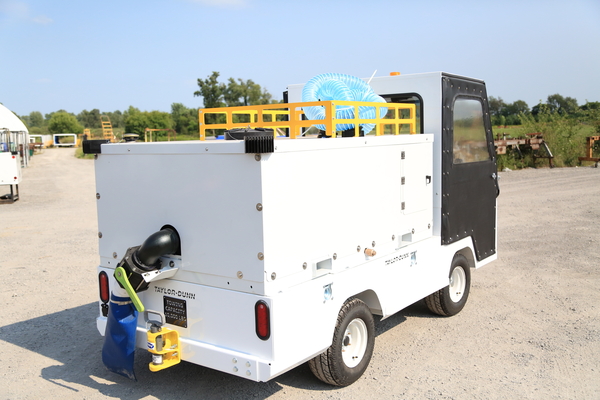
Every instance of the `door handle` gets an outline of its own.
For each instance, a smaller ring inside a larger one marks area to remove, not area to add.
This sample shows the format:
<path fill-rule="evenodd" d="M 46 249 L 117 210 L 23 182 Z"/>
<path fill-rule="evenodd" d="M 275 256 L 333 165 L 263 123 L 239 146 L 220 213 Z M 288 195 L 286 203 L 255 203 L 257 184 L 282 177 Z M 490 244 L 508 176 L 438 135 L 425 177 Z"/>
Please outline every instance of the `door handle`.
<path fill-rule="evenodd" d="M 496 197 L 498 197 L 500 193 L 500 189 L 498 179 L 499 178 L 497 174 L 494 171 L 491 175 L 491 177 L 494 181 L 494 182 L 496 189 Z"/>

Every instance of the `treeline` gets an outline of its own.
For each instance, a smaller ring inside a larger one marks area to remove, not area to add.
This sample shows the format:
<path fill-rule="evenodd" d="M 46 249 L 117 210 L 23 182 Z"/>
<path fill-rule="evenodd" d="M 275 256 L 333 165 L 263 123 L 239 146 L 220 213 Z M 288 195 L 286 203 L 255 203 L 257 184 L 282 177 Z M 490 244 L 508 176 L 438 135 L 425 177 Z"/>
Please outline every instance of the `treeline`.
<path fill-rule="evenodd" d="M 547 97 L 545 104 L 541 102 L 530 109 L 526 102 L 522 100 L 518 100 L 512 103 L 507 103 L 500 97 L 489 96 L 489 107 L 491 116 L 492 124 L 496 126 L 517 125 L 521 125 L 525 117 L 532 116 L 537 119 L 539 115 L 546 114 L 557 114 L 563 116 L 568 116 L 578 118 L 585 117 L 586 111 L 591 110 L 600 109 L 600 102 L 588 102 L 584 105 L 580 106 L 575 98 L 565 97 L 559 94 L 554 94 Z"/>
<path fill-rule="evenodd" d="M 194 135 L 198 133 L 198 113 L 196 108 L 189 108 L 181 103 L 172 103 L 170 112 L 154 111 L 142 111 L 132 106 L 123 111 L 102 112 L 98 109 L 84 110 L 76 115 L 63 110 L 43 115 L 38 110 L 20 117 L 28 127 L 31 134 L 66 133 L 81 133 L 85 129 L 100 129 L 102 115 L 109 118 L 113 128 L 130 133 L 143 135 L 145 128 L 160 129 L 173 129 L 180 135 Z M 589 111 L 600 110 L 600 102 L 588 102 L 580 107 L 576 99 L 558 94 L 548 96 L 547 101 L 530 108 L 524 100 L 518 100 L 512 103 L 507 103 L 500 97 L 489 96 L 489 106 L 492 122 L 494 126 L 522 125 L 524 120 L 530 122 L 530 118 L 538 119 L 540 115 L 554 114 L 571 118 L 577 118 L 596 125 L 599 132 L 598 121 L 590 121 Z M 227 83 L 219 82 L 219 72 L 214 71 L 207 78 L 197 80 L 198 88 L 192 95 L 202 97 L 204 107 L 209 108 L 228 106 L 239 106 L 278 103 L 267 90 L 251 80 L 228 78 Z"/>
<path fill-rule="evenodd" d="M 530 110 L 520 110 L 519 115 L 509 114 L 507 110 L 511 111 L 510 103 L 492 111 L 495 125 L 494 134 L 515 138 L 522 137 L 532 134 L 541 134 L 553 156 L 554 165 L 560 167 L 572 167 L 579 164 L 579 157 L 586 155 L 586 137 L 600 135 L 600 102 L 588 102 L 580 107 L 575 99 L 556 95 L 548 96 L 548 101 L 537 105 Z M 526 147 L 517 152 L 512 152 L 498 156 L 498 165 L 500 169 L 508 168 L 510 169 L 530 167 L 536 167 L 536 156 L 551 156 L 543 149 L 535 150 Z M 600 143 L 596 142 L 596 146 L 592 149 L 594 157 L 600 157 Z M 521 125 L 519 126 L 511 126 L 511 130 L 504 130 L 502 125 Z M 492 98 L 490 98 L 490 107 L 492 104 Z"/>
<path fill-rule="evenodd" d="M 181 103 L 172 103 L 170 112 L 154 111 L 142 111 L 135 107 L 131 106 L 125 111 L 102 112 L 98 109 L 84 110 L 77 114 L 72 113 L 62 110 L 43 115 L 38 111 L 34 111 L 27 115 L 20 116 L 21 120 L 26 124 L 31 134 L 37 135 L 57 133 L 82 133 L 84 129 L 100 129 L 102 125 L 102 117 L 108 117 L 113 128 L 129 133 L 136 133 L 143 136 L 145 128 L 158 129 L 173 129 L 180 135 L 198 135 L 198 108 L 189 108 Z M 229 78 L 227 84 L 218 82 L 219 72 L 213 72 L 206 80 L 198 79 L 199 90 L 194 92 L 194 96 L 202 96 L 205 108 L 276 103 L 269 92 L 251 80 Z"/>
<path fill-rule="evenodd" d="M 137 107 L 130 106 L 126 111 L 102 112 L 98 109 L 84 110 L 77 115 L 61 110 L 43 116 L 39 111 L 32 112 L 28 115 L 20 116 L 21 120 L 27 125 L 30 134 L 39 135 L 57 133 L 82 133 L 85 128 L 93 130 L 102 128 L 101 116 L 107 116 L 110 120 L 112 127 L 126 132 L 142 134 L 146 128 L 161 129 L 172 129 L 183 135 L 190 135 L 198 133 L 198 110 L 194 108 L 189 108 L 180 103 L 172 103 L 171 112 L 153 111 L 140 111 Z"/>

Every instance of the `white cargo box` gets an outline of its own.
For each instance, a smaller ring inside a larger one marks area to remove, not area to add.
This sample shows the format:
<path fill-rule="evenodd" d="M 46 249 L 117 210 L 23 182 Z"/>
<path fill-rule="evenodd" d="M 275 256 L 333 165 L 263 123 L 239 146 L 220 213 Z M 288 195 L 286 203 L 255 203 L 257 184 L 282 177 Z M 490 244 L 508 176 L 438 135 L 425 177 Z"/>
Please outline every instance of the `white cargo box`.
<path fill-rule="evenodd" d="M 400 246 L 432 236 L 432 134 L 336 139 L 280 139 L 275 141 L 275 152 L 266 154 L 245 154 L 243 141 L 208 141 L 202 142 L 105 144 L 96 162 L 101 265 L 114 268 L 129 246 L 141 244 L 148 235 L 167 225 L 174 227 L 181 237 L 181 260 L 174 259 L 180 271 L 171 279 L 261 295 L 273 295 L 281 290 L 328 273 L 333 273 L 365 263 L 368 258 L 363 249 L 374 248 L 378 257 L 395 252 Z"/>

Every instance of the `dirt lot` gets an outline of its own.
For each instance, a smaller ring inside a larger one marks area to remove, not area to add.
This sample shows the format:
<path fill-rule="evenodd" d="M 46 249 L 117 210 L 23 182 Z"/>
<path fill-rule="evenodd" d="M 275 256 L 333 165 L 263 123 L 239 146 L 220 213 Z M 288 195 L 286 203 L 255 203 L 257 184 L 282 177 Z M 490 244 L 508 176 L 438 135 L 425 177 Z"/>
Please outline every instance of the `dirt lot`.
<path fill-rule="evenodd" d="M 449 318 L 433 317 L 422 303 L 416 304 L 377 324 L 376 352 L 364 377 L 350 387 L 339 389 L 322 384 L 314 378 L 305 364 L 267 383 L 255 383 L 188 363 L 154 374 L 147 370 L 149 355 L 138 349 L 136 360 L 137 383 L 106 371 L 99 356 L 103 340 L 95 326 L 97 287 L 95 268 L 98 262 L 93 161 L 74 159 L 72 149 L 49 149 L 33 157 L 31 166 L 24 170 L 19 202 L 0 206 L 0 303 L 2 320 L 0 324 L 0 399 L 103 399 L 110 398 L 133 399 L 282 399 L 362 399 L 376 397 L 386 399 L 591 399 L 600 397 L 600 200 L 600 168 L 541 169 L 501 173 L 499 207 L 499 260 L 473 273 L 473 285 L 468 304 L 459 315 Z"/>

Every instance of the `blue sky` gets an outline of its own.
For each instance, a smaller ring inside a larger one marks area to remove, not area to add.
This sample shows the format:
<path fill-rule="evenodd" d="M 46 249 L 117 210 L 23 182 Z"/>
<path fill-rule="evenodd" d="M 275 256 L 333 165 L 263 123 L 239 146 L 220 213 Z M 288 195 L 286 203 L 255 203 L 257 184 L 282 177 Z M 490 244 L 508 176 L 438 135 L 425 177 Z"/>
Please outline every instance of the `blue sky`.
<path fill-rule="evenodd" d="M 486 80 L 489 95 L 502 98 L 506 101 L 525 100 L 531 107 L 555 93 L 576 98 L 580 104 L 600 100 L 600 0 L 522 0 L 488 1 L 320 0 L 292 1 L 278 0 L 166 0 L 162 1 L 0 0 L 0 102 L 21 116 L 40 110 L 43 114 L 62 109 L 75 113 L 96 108 L 105 111 L 125 110 L 131 105 L 143 110 L 169 111 L 172 103 L 182 103 L 189 107 L 202 107 L 202 99 L 192 95 L 198 89 L 197 80 L 219 70 L 223 83 L 230 77 L 255 80 L 278 100 L 288 84 L 305 82 L 320 73 L 337 72 L 368 78 L 377 69 L 377 77 L 396 70 L 404 74 L 437 71 L 444 71 Z"/>

